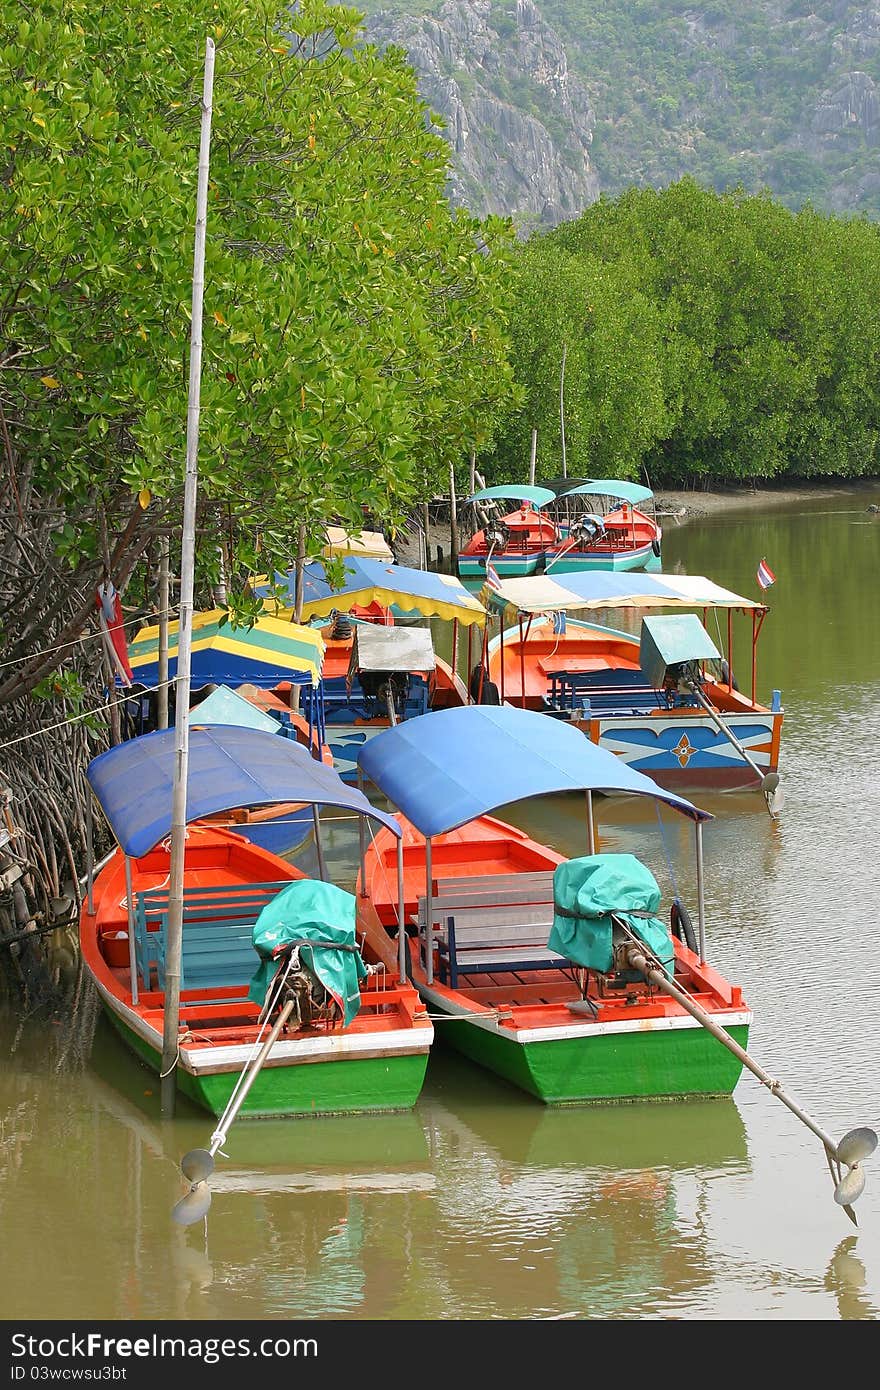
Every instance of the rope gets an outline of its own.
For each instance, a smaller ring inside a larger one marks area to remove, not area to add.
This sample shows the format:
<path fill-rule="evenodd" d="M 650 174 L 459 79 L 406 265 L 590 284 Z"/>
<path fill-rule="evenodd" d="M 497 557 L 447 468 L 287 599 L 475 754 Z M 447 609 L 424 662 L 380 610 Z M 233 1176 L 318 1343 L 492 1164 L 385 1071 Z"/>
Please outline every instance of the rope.
<path fill-rule="evenodd" d="M 77 638 L 72 638 L 70 641 L 30 653 L 27 657 L 8 660 L 0 662 L 0 669 L 12 666 L 24 666 L 37 659 L 54 653 L 58 651 L 66 650 L 84 642 L 102 637 L 103 633 L 99 631 L 83 633 Z M 118 626 L 125 628 L 144 622 L 143 616 L 130 619 Z M 161 617 L 163 612 L 169 615 L 176 612 L 176 608 L 170 608 L 166 610 L 160 610 L 155 613 L 156 618 Z"/>
<path fill-rule="evenodd" d="M 69 717 L 56 723 L 18 737 L 0 745 L 0 752 L 24 742 L 44 735 L 93 716 L 102 714 L 106 710 L 112 707 L 126 704 L 132 699 L 138 697 L 133 693 L 121 698 L 106 702 L 101 706 Z M 158 684 L 153 688 L 158 689 L 176 684 L 177 676 Z"/>

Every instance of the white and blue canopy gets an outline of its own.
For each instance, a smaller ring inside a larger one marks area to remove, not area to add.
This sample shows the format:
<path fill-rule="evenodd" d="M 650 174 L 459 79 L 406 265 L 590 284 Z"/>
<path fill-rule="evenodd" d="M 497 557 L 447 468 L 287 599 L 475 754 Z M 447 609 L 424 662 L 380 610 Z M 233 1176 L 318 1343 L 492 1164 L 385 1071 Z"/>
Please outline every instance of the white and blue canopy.
<path fill-rule="evenodd" d="M 606 496 L 628 502 L 633 505 L 642 502 L 652 500 L 654 495 L 652 490 L 642 485 L 622 480 L 608 479 L 596 479 L 565 490 L 561 495 L 560 501 L 575 495 Z"/>
<path fill-rule="evenodd" d="M 591 741 L 580 730 L 544 714 L 514 707 L 474 705 L 433 712 L 406 721 L 371 738 L 358 752 L 358 766 L 424 836 L 431 837 L 456 828 L 499 807 L 529 797 L 569 791 L 632 793 L 661 801 L 694 820 L 712 819 L 711 815 L 652 781 Z"/>
<path fill-rule="evenodd" d="M 231 725 L 191 729 L 189 735 L 186 823 L 235 808 L 295 802 L 339 807 L 375 818 L 399 837 L 402 831 L 394 817 L 375 809 L 361 792 L 345 784 L 333 769 L 314 759 L 303 746 L 275 734 Z M 123 852 L 134 859 L 145 854 L 169 834 L 175 761 L 175 729 L 151 733 L 122 743 L 93 759 L 87 769 L 87 778 Z"/>
<path fill-rule="evenodd" d="M 556 494 L 549 489 L 536 486 L 512 484 L 487 488 L 473 494 L 465 500 L 469 503 L 479 501 L 496 499 L 531 502 L 538 509 L 546 506 L 555 499 Z"/>
<path fill-rule="evenodd" d="M 494 609 L 503 609 L 508 605 L 525 614 L 624 607 L 635 608 L 688 607 L 693 608 L 765 609 L 763 604 L 736 594 L 701 576 L 649 574 L 645 572 L 621 572 L 594 570 L 561 575 L 525 576 L 502 579 L 496 588 L 484 588 L 483 597 Z"/>

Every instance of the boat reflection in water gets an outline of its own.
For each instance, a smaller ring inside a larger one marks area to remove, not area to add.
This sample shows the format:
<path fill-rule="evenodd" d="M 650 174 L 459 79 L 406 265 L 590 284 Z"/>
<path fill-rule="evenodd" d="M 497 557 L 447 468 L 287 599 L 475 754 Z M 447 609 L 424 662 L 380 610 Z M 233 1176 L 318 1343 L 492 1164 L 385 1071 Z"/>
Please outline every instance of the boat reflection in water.
<path fill-rule="evenodd" d="M 432 1058 L 433 1085 L 421 1096 L 420 1112 L 428 1124 L 439 1180 L 437 1192 L 438 1222 L 470 1233 L 473 1244 L 494 1255 L 506 1316 L 606 1318 L 651 1316 L 713 1283 L 717 1253 L 706 1227 L 709 1185 L 749 1171 L 746 1131 L 735 1102 L 725 1099 L 659 1105 L 651 1103 L 555 1108 L 528 1102 L 510 1105 L 506 1090 L 485 1085 L 468 1066 L 440 1053 Z M 463 1307 L 481 1294 L 465 1284 L 457 1293 Z M 485 1264 L 473 1260 L 474 1278 L 485 1279 Z"/>

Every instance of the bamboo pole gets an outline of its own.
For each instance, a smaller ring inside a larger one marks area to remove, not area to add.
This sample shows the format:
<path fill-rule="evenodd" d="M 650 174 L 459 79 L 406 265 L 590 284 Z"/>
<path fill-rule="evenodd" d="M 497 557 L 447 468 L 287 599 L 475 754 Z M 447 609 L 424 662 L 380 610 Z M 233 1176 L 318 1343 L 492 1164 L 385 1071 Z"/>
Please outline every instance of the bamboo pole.
<path fill-rule="evenodd" d="M 537 429 L 532 429 L 529 477 L 529 484 L 533 487 L 535 483 L 536 465 Z"/>
<path fill-rule="evenodd" d="M 190 690 L 196 518 L 205 246 L 215 44 L 208 36 L 205 51 L 194 246 L 185 477 L 181 561 L 175 728 L 175 763 L 172 790 L 171 849 L 168 905 L 161 1089 L 161 1114 L 170 1118 L 174 1115 L 176 1086 L 174 1071 L 178 1050 L 180 990 L 189 733 L 188 711 Z"/>
<path fill-rule="evenodd" d="M 563 344 L 562 360 L 560 378 L 560 393 L 559 397 L 560 413 L 562 468 L 562 476 L 567 479 L 567 466 L 564 409 L 564 381 L 567 352 L 567 344 Z"/>
<path fill-rule="evenodd" d="M 469 491 L 468 495 L 470 496 L 476 491 L 475 482 L 475 478 L 476 470 L 475 466 L 476 454 L 474 450 L 471 450 L 469 458 Z"/>
<path fill-rule="evenodd" d="M 449 469 L 450 489 L 450 557 L 453 575 L 457 570 L 459 548 L 458 533 L 456 485 L 454 464 L 450 463 Z"/>

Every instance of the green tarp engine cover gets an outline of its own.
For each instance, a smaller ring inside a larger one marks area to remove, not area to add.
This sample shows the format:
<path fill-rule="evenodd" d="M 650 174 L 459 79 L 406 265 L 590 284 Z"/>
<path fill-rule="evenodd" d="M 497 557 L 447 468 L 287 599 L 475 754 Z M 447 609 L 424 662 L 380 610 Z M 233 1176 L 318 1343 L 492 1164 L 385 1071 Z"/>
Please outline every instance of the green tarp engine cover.
<path fill-rule="evenodd" d="M 263 960 L 250 984 L 248 998 L 262 1005 L 279 964 L 272 954 L 281 946 L 300 939 L 316 943 L 300 947 L 300 960 L 310 969 L 336 1001 L 343 1014 L 344 1026 L 348 1026 L 360 1008 L 359 981 L 369 974 L 359 951 L 329 949 L 334 943 L 355 946 L 356 898 L 334 885 L 311 879 L 296 880 L 283 889 L 263 908 L 253 928 L 253 945 Z"/>
<path fill-rule="evenodd" d="M 664 922 L 657 916 L 635 916 L 635 912 L 655 914 L 661 904 L 661 893 L 653 874 L 634 855 L 606 853 L 570 860 L 558 866 L 554 873 L 554 921 L 547 946 L 576 964 L 604 973 L 611 971 L 613 963 L 613 930 L 612 913 L 626 923 L 638 938 L 651 949 L 671 977 L 674 954 L 670 934 Z"/>

